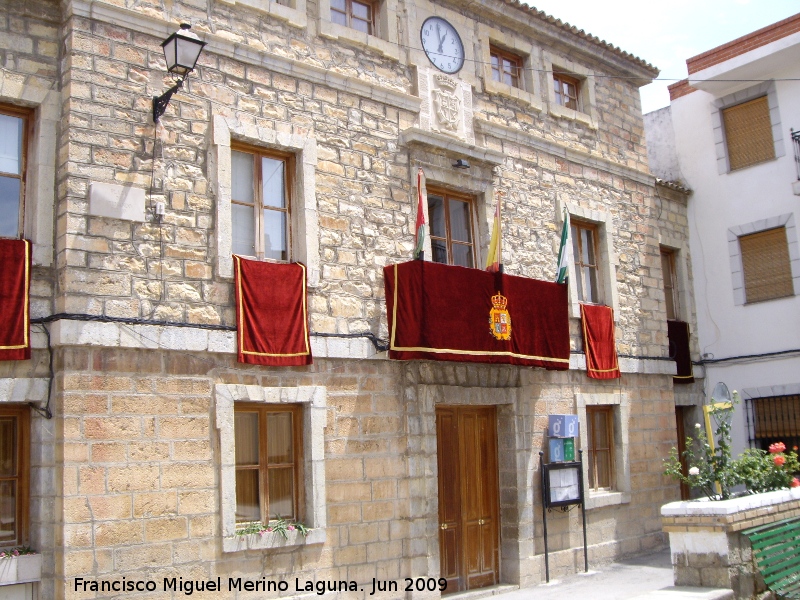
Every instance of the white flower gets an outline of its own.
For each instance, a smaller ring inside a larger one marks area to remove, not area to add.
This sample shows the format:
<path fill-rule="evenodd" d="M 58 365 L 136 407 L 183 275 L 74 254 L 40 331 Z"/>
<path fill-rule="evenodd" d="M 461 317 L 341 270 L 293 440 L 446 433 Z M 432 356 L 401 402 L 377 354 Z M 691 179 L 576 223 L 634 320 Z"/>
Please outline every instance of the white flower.
<path fill-rule="evenodd" d="M 696 423 L 695 426 L 696 429 L 700 429 L 701 428 L 701 424 L 700 423 Z"/>
<path fill-rule="evenodd" d="M 689 470 L 689 475 L 692 476 L 696 476 L 700 474 L 700 471 L 698 467 L 691 467 Z"/>

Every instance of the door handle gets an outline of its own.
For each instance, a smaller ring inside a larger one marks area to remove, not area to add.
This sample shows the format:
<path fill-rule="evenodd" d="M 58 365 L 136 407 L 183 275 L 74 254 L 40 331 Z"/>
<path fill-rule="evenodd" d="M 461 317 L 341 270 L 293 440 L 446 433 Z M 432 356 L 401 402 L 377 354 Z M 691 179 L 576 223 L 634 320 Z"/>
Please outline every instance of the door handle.
<path fill-rule="evenodd" d="M 486 522 L 482 519 L 479 519 L 478 522 L 479 525 L 484 525 L 485 523 Z"/>
<path fill-rule="evenodd" d="M 448 529 L 448 525 L 446 523 L 442 523 L 440 526 L 441 531 L 442 530 L 444 530 Z"/>

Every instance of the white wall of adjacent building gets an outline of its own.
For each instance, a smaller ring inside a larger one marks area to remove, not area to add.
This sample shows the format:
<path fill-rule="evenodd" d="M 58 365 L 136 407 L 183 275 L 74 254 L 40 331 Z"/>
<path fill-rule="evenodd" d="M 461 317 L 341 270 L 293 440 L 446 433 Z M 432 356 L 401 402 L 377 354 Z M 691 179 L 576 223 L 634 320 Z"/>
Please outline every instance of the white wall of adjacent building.
<path fill-rule="evenodd" d="M 700 353 L 706 359 L 723 359 L 796 350 L 800 348 L 800 280 L 797 266 L 800 255 L 796 226 L 800 221 L 800 193 L 790 128 L 800 128 L 800 34 L 794 35 L 690 75 L 689 84 L 701 88 L 673 100 L 670 107 L 645 116 L 651 167 L 658 177 L 680 182 L 694 191 L 689 199 L 688 214 Z M 770 99 L 770 118 L 780 120 L 775 159 L 730 172 L 719 173 L 718 158 L 725 150 L 713 116 L 716 101 L 762 84 L 756 80 L 773 80 L 774 94 Z M 739 243 L 729 232 L 739 233 L 771 228 L 785 221 L 790 258 L 793 262 L 794 292 L 792 296 L 750 304 L 737 302 L 739 259 L 735 256 Z M 800 389 L 800 352 L 779 357 L 763 357 L 706 364 L 706 394 L 710 394 L 717 381 L 724 381 L 731 390 L 771 389 L 781 385 L 783 390 Z M 733 422 L 734 454 L 748 446 L 744 410 L 738 407 Z M 751 79 L 732 83 L 730 79 Z"/>

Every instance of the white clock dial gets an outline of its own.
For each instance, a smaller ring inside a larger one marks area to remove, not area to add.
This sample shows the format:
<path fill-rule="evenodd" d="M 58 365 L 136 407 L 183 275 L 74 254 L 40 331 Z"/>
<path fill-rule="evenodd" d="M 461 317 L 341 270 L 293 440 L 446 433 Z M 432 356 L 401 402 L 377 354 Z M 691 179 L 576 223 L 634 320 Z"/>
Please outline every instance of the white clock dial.
<path fill-rule="evenodd" d="M 464 64 L 464 47 L 457 30 L 445 19 L 438 17 L 430 17 L 423 23 L 420 34 L 422 46 L 429 59 L 437 68 L 446 73 L 450 74 L 458 72 Z"/>

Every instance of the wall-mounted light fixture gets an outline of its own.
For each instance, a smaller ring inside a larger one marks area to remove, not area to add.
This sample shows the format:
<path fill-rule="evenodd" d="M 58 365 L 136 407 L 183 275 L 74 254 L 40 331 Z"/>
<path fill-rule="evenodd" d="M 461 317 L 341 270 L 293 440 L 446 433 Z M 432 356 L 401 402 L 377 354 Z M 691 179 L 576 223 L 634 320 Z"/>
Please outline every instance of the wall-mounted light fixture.
<path fill-rule="evenodd" d="M 457 159 L 452 165 L 453 168 L 460 169 L 465 169 L 465 170 L 470 168 L 470 165 L 468 161 L 464 159 Z"/>
<path fill-rule="evenodd" d="M 178 77 L 175 85 L 170 88 L 161 96 L 153 98 L 153 120 L 156 124 L 164 113 L 173 94 L 180 89 L 189 73 L 194 70 L 197 61 L 202 50 L 206 43 L 200 40 L 197 35 L 190 31 L 191 25 L 183 23 L 178 31 L 169 36 L 161 45 L 165 55 L 167 70 L 173 75 Z"/>

